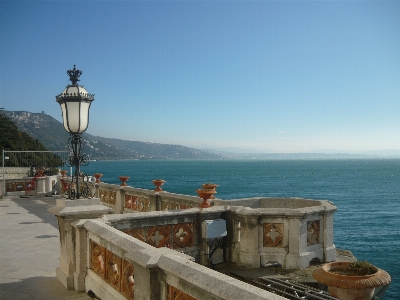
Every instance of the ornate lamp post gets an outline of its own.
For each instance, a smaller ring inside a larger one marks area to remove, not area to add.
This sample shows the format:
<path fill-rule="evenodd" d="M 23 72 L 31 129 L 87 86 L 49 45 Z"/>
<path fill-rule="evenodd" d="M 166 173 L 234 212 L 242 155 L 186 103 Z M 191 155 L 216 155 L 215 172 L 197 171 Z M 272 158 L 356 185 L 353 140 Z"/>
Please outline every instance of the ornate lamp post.
<path fill-rule="evenodd" d="M 91 103 L 94 99 L 94 94 L 89 94 L 84 87 L 77 84 L 82 71 L 76 69 L 75 64 L 73 69 L 66 72 L 70 77 L 71 84 L 66 87 L 62 93 L 56 96 L 56 100 L 60 105 L 62 110 L 63 124 L 66 131 L 70 133 L 70 137 L 68 141 L 71 155 L 66 159 L 70 167 L 75 166 L 76 193 L 70 190 L 69 199 L 80 198 L 79 178 L 80 166 L 86 166 L 89 162 L 86 155 L 83 154 L 84 144 L 84 140 L 81 134 L 87 129 L 89 121 L 89 110 Z M 71 173 L 72 178 L 71 187 L 73 187 L 74 181 L 74 177 Z"/>

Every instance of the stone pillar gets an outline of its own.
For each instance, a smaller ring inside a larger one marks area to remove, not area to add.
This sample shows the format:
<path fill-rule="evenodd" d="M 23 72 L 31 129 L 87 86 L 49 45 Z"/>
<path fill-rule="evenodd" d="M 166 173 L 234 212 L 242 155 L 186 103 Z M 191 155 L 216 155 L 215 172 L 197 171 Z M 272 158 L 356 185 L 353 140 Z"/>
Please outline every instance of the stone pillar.
<path fill-rule="evenodd" d="M 48 211 L 52 213 L 57 217 L 58 221 L 60 236 L 60 264 L 56 271 L 58 280 L 63 284 L 66 289 L 76 289 L 80 291 L 84 291 L 84 279 L 86 275 L 86 251 L 80 251 L 86 248 L 86 233 L 78 221 L 80 219 L 91 219 L 100 217 L 105 214 L 112 213 L 111 209 L 101 204 L 100 199 L 96 198 L 91 199 L 79 199 L 73 200 L 61 199 L 57 199 L 56 206 L 52 207 Z"/>
<path fill-rule="evenodd" d="M 74 289 L 78 291 L 85 291 L 85 279 L 87 271 L 88 262 L 87 261 L 87 232 L 84 227 L 84 221 L 79 220 L 73 222 L 72 225 L 74 227 L 75 231 L 75 267 L 73 275 L 74 283 Z"/>
<path fill-rule="evenodd" d="M 56 195 L 61 195 L 61 189 L 62 191 L 61 185 L 62 187 L 61 178 L 62 178 L 61 175 L 56 175 L 56 180 L 55 191 Z"/>
<path fill-rule="evenodd" d="M 156 199 L 160 196 L 156 193 L 158 192 L 154 192 L 154 194 L 149 195 L 150 203 L 150 211 L 157 211 L 158 209 L 157 205 L 158 200 Z"/>
<path fill-rule="evenodd" d="M 239 249 L 237 256 L 237 264 L 243 266 L 247 268 L 259 268 L 261 259 L 259 248 L 259 230 L 259 218 L 262 214 L 258 210 L 249 208 L 244 208 L 237 212 L 237 217 L 240 224 L 240 242 L 238 243 Z"/>
<path fill-rule="evenodd" d="M 323 248 L 324 262 L 331 262 L 336 260 L 336 248 L 334 244 L 333 243 L 333 236 L 334 232 L 333 227 L 333 212 L 324 215 L 323 236 Z"/>
<path fill-rule="evenodd" d="M 302 224 L 301 220 L 298 218 L 288 218 L 289 230 L 289 234 L 288 241 L 289 245 L 288 249 L 288 253 L 286 257 L 286 263 L 284 267 L 287 269 L 300 269 L 301 262 L 300 261 L 300 252 L 301 248 L 306 248 L 307 235 L 306 237 L 307 231 L 301 228 Z"/>
<path fill-rule="evenodd" d="M 36 195 L 42 197 L 46 195 L 46 177 L 36 177 Z"/>
<path fill-rule="evenodd" d="M 157 300 L 162 299 L 160 296 L 160 273 L 158 268 L 146 268 L 141 266 L 137 264 L 134 264 L 135 280 L 134 298 L 144 300 Z"/>
<path fill-rule="evenodd" d="M 48 176 L 46 177 L 45 178 L 45 190 L 46 196 L 51 196 L 53 191 L 53 181 L 54 183 L 54 187 L 58 178 L 55 176 Z"/>
<path fill-rule="evenodd" d="M 118 214 L 123 214 L 125 205 L 125 195 L 126 193 L 122 186 L 119 190 L 118 192 L 117 190 L 116 197 L 116 203 L 115 201 L 116 209 L 118 211 L 114 212 Z"/>
<path fill-rule="evenodd" d="M 158 194 L 160 193 L 156 193 L 155 198 L 155 208 L 156 206 L 155 210 L 157 211 L 161 211 L 162 210 L 161 207 L 161 201 L 162 199 L 160 195 Z"/>

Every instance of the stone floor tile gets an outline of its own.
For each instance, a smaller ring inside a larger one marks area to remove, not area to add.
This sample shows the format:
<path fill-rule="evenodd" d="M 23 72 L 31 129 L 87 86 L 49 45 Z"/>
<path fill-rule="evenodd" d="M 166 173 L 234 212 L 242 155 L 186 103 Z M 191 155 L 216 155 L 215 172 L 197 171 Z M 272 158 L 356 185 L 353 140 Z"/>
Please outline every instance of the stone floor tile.
<path fill-rule="evenodd" d="M 7 197 L 0 200 L 0 216 L 2 223 L 0 230 L 0 278 L 0 300 L 22 300 L 26 299 L 39 300 L 60 300 L 69 299 L 92 300 L 84 291 L 79 293 L 73 290 L 66 290 L 56 278 L 56 269 L 59 264 L 60 247 L 59 242 L 59 233 L 57 225 L 57 219 L 51 214 L 47 212 L 48 208 L 56 204 L 56 199 L 12 199 Z"/>
<path fill-rule="evenodd" d="M 8 278 L 0 277 L 0 297 L 5 295 L 11 292 L 12 291 L 16 290 L 21 287 L 24 287 L 24 284 L 22 280 L 14 278 Z"/>
<path fill-rule="evenodd" d="M 30 293 L 26 286 L 23 283 L 23 285 L 11 291 L 0 296 L 0 300 L 8 300 L 12 299 L 17 300 L 34 300 L 34 298 Z"/>

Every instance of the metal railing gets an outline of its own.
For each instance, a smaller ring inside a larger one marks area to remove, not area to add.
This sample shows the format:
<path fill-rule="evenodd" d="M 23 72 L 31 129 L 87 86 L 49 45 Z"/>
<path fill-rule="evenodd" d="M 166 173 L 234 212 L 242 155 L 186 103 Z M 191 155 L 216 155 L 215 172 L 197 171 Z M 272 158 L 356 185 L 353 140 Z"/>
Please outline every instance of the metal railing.
<path fill-rule="evenodd" d="M 262 277 L 260 278 L 246 278 L 245 277 L 246 281 L 275 294 L 279 295 L 292 300 L 298 299 L 311 300 L 338 300 L 338 298 L 332 296 L 327 292 L 314 288 L 304 284 L 291 282 L 292 281 L 275 278 L 270 278 Z"/>
<path fill-rule="evenodd" d="M 49 175 L 56 175 L 59 169 L 65 167 L 67 158 L 71 152 L 67 151 L 12 151 L 2 150 L 2 171 L 3 191 L 3 195 L 6 195 L 6 177 L 13 178 L 33 177 L 39 169 L 44 171 L 44 174 Z M 6 173 L 6 168 L 8 169 Z"/>

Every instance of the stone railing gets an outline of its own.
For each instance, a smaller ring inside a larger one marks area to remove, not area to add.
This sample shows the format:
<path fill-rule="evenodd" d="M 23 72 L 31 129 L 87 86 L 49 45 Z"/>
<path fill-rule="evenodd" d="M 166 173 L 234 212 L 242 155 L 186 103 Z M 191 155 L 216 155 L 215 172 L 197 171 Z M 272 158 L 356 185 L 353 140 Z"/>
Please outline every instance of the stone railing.
<path fill-rule="evenodd" d="M 221 220 L 225 210 L 223 207 L 214 207 L 206 210 L 195 208 L 183 210 L 127 214 L 117 215 L 115 214 L 104 216 L 103 219 L 109 225 L 133 237 L 157 248 L 166 247 L 188 255 L 192 257 L 198 262 L 203 265 L 209 265 L 208 249 L 210 245 L 203 235 L 202 228 L 202 223 L 206 220 Z M 224 261 L 223 256 L 223 250 L 221 247 L 217 256 L 213 258 L 213 263 L 220 263 Z"/>
<path fill-rule="evenodd" d="M 184 195 L 177 194 L 165 192 L 160 192 L 159 195 L 159 206 L 161 211 L 174 210 L 181 209 L 198 208 L 200 204 L 203 201 L 199 197 Z"/>
<path fill-rule="evenodd" d="M 89 241 L 87 248 L 90 254 L 89 268 L 86 279 L 86 290 L 92 290 L 100 299 L 163 299 L 170 300 L 189 299 L 260 299 L 283 300 L 284 298 L 273 294 L 227 276 L 195 263 L 191 257 L 164 247 L 157 249 L 141 242 L 118 231 L 114 231 L 99 221 L 87 221 L 84 226 L 88 233 Z"/>
<path fill-rule="evenodd" d="M 1 194 L 5 193 L 7 195 L 20 195 L 43 196 L 48 196 L 54 193 L 59 194 L 59 181 L 57 175 L 53 176 L 33 177 L 16 178 L 10 179 L 5 179 L 0 181 L 0 186 Z"/>
<path fill-rule="evenodd" d="M 226 201 L 220 200 L 214 200 L 214 207 L 222 205 L 229 208 L 226 215 L 228 231 L 227 244 L 231 246 L 227 247 L 226 260 L 235 262 L 246 267 L 263 267 L 272 262 L 278 262 L 285 269 L 303 269 L 308 267 L 312 261 L 327 262 L 334 261 L 336 257 L 336 249 L 333 243 L 333 215 L 337 208 L 331 202 L 324 200 L 312 200 L 297 198 L 252 198 L 250 199 L 230 200 Z M 232 206 L 240 203 L 241 206 Z"/>
<path fill-rule="evenodd" d="M 157 193 L 151 190 L 137 188 L 126 186 L 120 186 L 112 184 L 102 183 L 97 183 L 97 195 L 103 204 L 113 209 L 115 213 L 145 212 L 154 211 L 160 211 L 191 208 L 198 207 L 202 200 L 200 198 L 192 196 L 175 194 L 166 192 L 161 192 Z"/>
<path fill-rule="evenodd" d="M 139 221 L 128 218 L 132 214 L 120 215 L 107 215 L 100 219 L 88 219 L 107 213 L 109 209 L 95 199 L 88 200 L 57 200 L 57 206 L 51 210 L 59 219 L 61 246 L 60 266 L 57 270 L 57 276 L 66 288 L 87 292 L 91 289 L 100 299 L 140 299 L 144 300 L 213 299 L 257 299 L 283 300 L 284 298 L 222 274 L 194 262 L 194 258 L 177 250 L 194 243 L 194 239 L 188 238 L 185 244 L 181 244 L 181 240 L 172 241 L 172 245 L 177 245 L 175 251 L 166 247 L 156 248 L 107 224 L 111 224 L 117 227 L 125 228 Z M 153 221 L 159 216 L 169 223 L 175 218 L 185 224 L 196 224 L 195 219 L 199 217 L 199 209 L 193 209 L 185 216 L 180 212 L 152 212 L 153 216 L 145 217 L 148 213 L 139 213 L 134 215 L 142 216 L 150 227 Z M 182 230 L 188 232 L 192 225 L 176 227 L 171 223 L 172 233 Z M 145 237 L 152 240 L 154 230 L 141 226 L 150 234 Z M 157 246 L 165 244 L 159 240 Z"/>
<path fill-rule="evenodd" d="M 228 231 L 225 250 L 218 249 L 215 254 L 217 262 L 226 261 L 234 262 L 246 267 L 257 268 L 265 266 L 272 262 L 278 263 L 287 269 L 303 269 L 308 267 L 312 261 L 318 261 L 325 262 L 334 261 L 336 256 L 336 249 L 333 243 L 333 215 L 337 208 L 331 202 L 324 200 L 315 200 L 296 198 L 257 198 L 226 200 L 215 199 L 210 201 L 215 208 L 223 209 Z M 155 193 L 154 191 L 129 187 L 123 187 L 101 183 L 99 187 L 99 196 L 103 204 L 112 208 L 115 213 L 144 212 L 174 210 L 185 210 L 198 207 L 202 200 L 196 197 L 165 192 Z M 131 234 L 144 240 L 147 238 L 136 229 L 143 226 L 127 226 L 123 229 L 131 229 Z M 139 215 L 142 217 L 132 216 L 130 221 L 125 220 L 125 224 L 143 222 L 145 215 Z M 197 261 L 204 263 L 202 255 L 195 255 Z M 158 219 L 157 222 L 167 225 L 164 221 Z M 137 217 L 141 221 L 133 221 Z M 158 234 L 163 230 L 159 229 Z M 156 226 L 155 222 L 152 226 Z"/>
<path fill-rule="evenodd" d="M 182 210 L 171 211 L 167 213 L 150 212 L 135 214 L 112 215 L 105 218 L 110 225 L 156 247 L 165 246 L 176 248 L 196 258 L 197 262 L 206 265 L 208 261 L 205 255 L 208 245 L 201 235 L 201 223 L 205 220 L 225 219 L 227 227 L 227 236 L 223 247 L 215 252 L 214 263 L 219 263 L 225 261 L 234 262 L 245 267 L 256 268 L 264 267 L 272 262 L 281 264 L 284 269 L 303 269 L 308 267 L 312 261 L 326 262 L 335 260 L 336 254 L 336 249 L 333 243 L 333 214 L 337 209 L 330 202 L 322 200 L 259 198 L 253 198 L 234 201 L 214 200 L 214 207 L 204 210 L 197 208 Z M 187 249 L 181 249 L 176 241 L 179 230 L 184 231 L 179 233 L 188 238 L 192 236 L 199 241 L 197 248 Z M 256 205 L 262 208 L 252 208 L 244 206 L 233 206 L 232 204 L 246 204 L 247 201 L 250 207 Z"/>
<path fill-rule="evenodd" d="M 3 167 L 5 168 L 0 168 L 0 179 L 3 179 L 3 175 L 4 176 L 5 179 L 11 179 L 22 178 L 26 177 L 29 171 L 30 171 L 30 167 Z M 4 170 L 4 174 L 3 174 L 3 170 Z"/>

